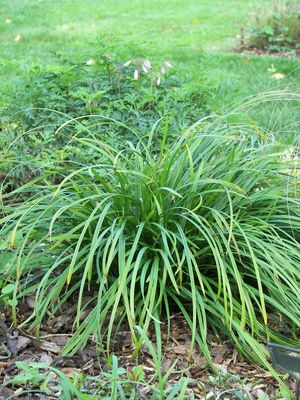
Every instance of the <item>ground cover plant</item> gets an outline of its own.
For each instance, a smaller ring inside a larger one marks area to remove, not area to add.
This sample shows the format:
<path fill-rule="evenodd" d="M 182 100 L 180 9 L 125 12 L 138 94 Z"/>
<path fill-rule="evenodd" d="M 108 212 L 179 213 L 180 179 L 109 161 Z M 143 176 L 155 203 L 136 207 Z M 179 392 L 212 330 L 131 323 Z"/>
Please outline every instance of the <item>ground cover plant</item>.
<path fill-rule="evenodd" d="M 254 385 L 237 375 L 233 375 L 223 372 L 219 377 L 209 376 L 208 380 L 213 390 L 207 391 L 203 386 L 202 390 L 204 397 L 199 393 L 195 393 L 190 386 L 196 386 L 196 382 L 191 379 L 183 378 L 170 384 L 167 380 L 173 372 L 176 363 L 163 375 L 157 380 L 151 379 L 150 382 L 146 380 L 146 376 L 142 365 L 136 365 L 131 369 L 120 366 L 117 357 L 112 356 L 112 367 L 96 376 L 86 375 L 76 369 L 67 369 L 61 370 L 44 363 L 37 363 L 16 362 L 19 373 L 10 379 L 0 389 L 0 394 L 5 394 L 7 399 L 12 399 L 16 396 L 20 398 L 30 395 L 32 399 L 42 396 L 47 396 L 52 399 L 70 400 L 75 398 L 81 400 L 109 399 L 113 400 L 140 399 L 163 399 L 170 400 L 174 399 L 187 400 L 192 399 L 221 398 L 226 395 L 228 399 L 250 400 L 254 399 L 269 400 L 269 394 L 261 389 L 264 385 Z M 280 399 L 282 395 L 278 392 L 273 394 L 272 400 Z M 158 370 L 162 370 L 161 360 L 155 363 Z"/>
<path fill-rule="evenodd" d="M 145 135 L 157 120 L 163 117 L 171 132 L 178 132 L 197 120 L 207 112 L 207 98 L 216 92 L 217 88 L 204 73 L 197 85 L 192 85 L 177 74 L 178 70 L 168 61 L 153 63 L 143 58 L 119 61 L 102 49 L 99 56 L 84 63 L 58 60 L 57 66 L 43 68 L 39 66 L 32 67 L 14 85 L 10 92 L 6 94 L 6 106 L 2 108 L 1 156 L 1 174 L 6 180 L 8 186 L 15 186 L 38 174 L 50 163 L 66 160 L 83 163 L 87 160 L 92 163 L 93 157 L 90 151 L 86 153 L 78 144 L 74 145 L 72 137 L 91 123 L 91 114 L 99 114 L 108 118 L 95 120 L 94 130 L 96 134 L 115 148 L 122 149 L 124 143 L 128 140 L 135 142 L 137 138 L 127 127 L 137 130 L 140 136 Z M 80 124 L 67 124 L 63 132 L 58 129 L 62 123 L 71 118 L 80 118 Z M 162 135 L 163 124 L 157 127 L 156 135 Z"/>
<path fill-rule="evenodd" d="M 4 96 L 5 101 L 0 114 L 1 126 L 0 148 L 1 176 L 5 181 L 8 189 L 21 183 L 38 174 L 50 163 L 68 160 L 84 163 L 85 159 L 92 160 L 92 154 L 72 142 L 72 137 L 90 123 L 90 114 L 99 114 L 107 116 L 106 120 L 94 120 L 99 135 L 113 146 L 121 149 L 125 140 L 136 140 L 134 135 L 121 124 L 124 124 L 139 131 L 139 135 L 144 135 L 159 118 L 163 117 L 171 132 L 178 132 L 206 114 L 214 112 L 223 113 L 229 108 L 223 100 L 249 96 L 250 87 L 257 93 L 262 89 L 261 82 L 256 82 L 257 68 L 262 67 L 261 77 L 266 90 L 276 87 L 276 77 L 284 78 L 279 88 L 288 88 L 297 91 L 299 73 L 297 61 L 291 60 L 287 63 L 281 60 L 272 63 L 268 60 L 261 61 L 247 58 L 237 59 L 235 55 L 224 56 L 217 61 L 208 56 L 204 57 L 202 65 L 188 72 L 167 61 L 154 62 L 141 58 L 120 61 L 116 55 L 109 55 L 108 48 L 99 44 L 99 54 L 83 62 L 70 58 L 58 58 L 55 65 L 45 67 L 37 65 L 25 67 L 19 79 L 14 82 Z M 297 127 L 295 120 L 299 112 L 299 103 L 279 100 L 262 109 L 255 107 L 250 114 L 260 125 L 277 134 L 276 139 L 291 145 L 297 138 Z M 60 124 L 71 118 L 81 117 L 81 124 L 70 124 L 62 131 L 56 131 Z M 162 134 L 164 124 L 159 124 L 155 135 Z M 108 118 L 117 119 L 120 123 L 116 124 Z"/>
<path fill-rule="evenodd" d="M 75 398 L 81 400 L 109 399 L 114 400 L 138 399 L 142 398 L 171 400 L 176 398 L 183 399 L 193 398 L 193 395 L 189 392 L 187 388 L 189 380 L 184 378 L 172 385 L 166 387 L 167 380 L 173 369 L 172 367 L 165 375 L 157 374 L 158 380 L 150 384 L 145 381 L 145 375 L 142 366 L 137 365 L 131 369 L 126 369 L 118 365 L 118 360 L 116 356 L 112 356 L 111 367 L 96 377 L 86 376 L 76 370 L 70 371 L 66 374 L 58 369 L 50 366 L 44 363 L 36 363 L 28 364 L 24 362 L 17 362 L 17 366 L 20 370 L 20 373 L 6 383 L 6 387 L 11 387 L 16 390 L 7 389 L 8 398 L 14 398 L 15 394 L 19 397 L 29 395 L 34 396 L 35 393 L 47 395 L 52 398 L 58 398 L 64 400 L 70 400 Z M 155 360 L 159 371 L 161 366 L 154 349 L 149 341 L 150 348 Z"/>
<path fill-rule="evenodd" d="M 77 139 L 80 144 L 99 152 L 103 160 L 100 164 L 81 167 L 53 166 L 48 173 L 3 197 L 1 225 L 2 248 L 6 250 L 6 265 L 3 272 L 7 283 L 14 283 L 11 301 L 15 323 L 17 302 L 27 294 L 35 292 L 35 310 L 28 322 L 38 335 L 41 320 L 56 313 L 69 299 L 77 298 L 77 314 L 74 324 L 74 334 L 63 350 L 65 354 L 73 354 L 85 345 L 91 333 L 101 349 L 109 354 L 111 339 L 123 319 L 129 326 L 137 352 L 143 343 L 139 335 L 134 326 L 141 326 L 146 332 L 153 323 L 159 339 L 162 319 L 170 320 L 170 310 L 176 309 L 184 315 L 191 331 L 191 350 L 197 342 L 210 367 L 214 369 L 207 340 L 209 330 L 225 334 L 241 355 L 270 369 L 266 360 L 267 352 L 260 343 L 272 340 L 297 346 L 297 327 L 299 323 L 299 191 L 298 156 L 289 157 L 283 152 L 274 153 L 274 145 L 269 146 L 255 126 L 238 123 L 229 124 L 229 116 L 201 121 L 190 128 L 167 148 L 167 129 L 157 150 L 157 139 L 153 143 L 154 132 L 119 152 L 104 142 L 91 136 Z M 292 333 L 287 337 L 275 328 L 279 317 Z M 88 306 L 92 306 L 87 317 L 81 322 L 81 315 Z M 90 292 L 91 298 L 85 303 L 86 290 Z M 52 179 L 53 175 L 58 178 L 56 184 Z"/>
<path fill-rule="evenodd" d="M 298 1 L 285 1 L 277 0 L 263 7 L 255 16 L 252 27 L 245 34 L 242 30 L 241 44 L 243 49 L 250 49 L 261 50 L 272 53 L 295 51 L 300 51 L 300 9 Z"/>

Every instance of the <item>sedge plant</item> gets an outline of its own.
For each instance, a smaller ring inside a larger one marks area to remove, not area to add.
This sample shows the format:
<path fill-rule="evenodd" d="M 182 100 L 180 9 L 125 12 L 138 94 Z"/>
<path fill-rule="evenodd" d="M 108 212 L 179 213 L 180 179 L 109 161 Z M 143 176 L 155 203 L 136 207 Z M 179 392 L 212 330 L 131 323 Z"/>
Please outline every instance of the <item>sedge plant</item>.
<path fill-rule="evenodd" d="M 213 369 L 208 336 L 210 331 L 228 337 L 240 355 L 269 368 L 264 344 L 269 340 L 297 346 L 296 329 L 299 325 L 300 208 L 298 161 L 283 158 L 281 148 L 266 140 L 257 126 L 240 122 L 229 123 L 229 118 L 204 118 L 167 146 L 167 128 L 161 139 L 154 138 L 154 131 L 133 144 L 128 142 L 120 152 L 92 135 L 77 136 L 74 140 L 99 155 L 99 163 L 81 166 L 49 166 L 43 175 L 2 197 L 1 234 L 7 244 L 9 257 L 2 272 L 8 282 L 16 282 L 12 300 L 14 318 L 17 323 L 16 302 L 29 293 L 35 293 L 35 309 L 29 320 L 37 334 L 44 319 L 53 316 L 73 301 L 77 301 L 77 311 L 74 320 L 74 334 L 63 350 L 65 354 L 73 354 L 85 345 L 90 337 L 109 352 L 113 335 L 123 322 L 129 325 L 137 351 L 144 340 L 134 327 L 139 326 L 146 332 L 151 324 L 155 324 L 158 338 L 161 324 L 170 324 L 170 315 L 175 309 L 183 314 L 191 330 L 191 348 L 197 344 Z M 291 336 L 281 334 L 276 327 L 278 320 L 290 330 Z"/>

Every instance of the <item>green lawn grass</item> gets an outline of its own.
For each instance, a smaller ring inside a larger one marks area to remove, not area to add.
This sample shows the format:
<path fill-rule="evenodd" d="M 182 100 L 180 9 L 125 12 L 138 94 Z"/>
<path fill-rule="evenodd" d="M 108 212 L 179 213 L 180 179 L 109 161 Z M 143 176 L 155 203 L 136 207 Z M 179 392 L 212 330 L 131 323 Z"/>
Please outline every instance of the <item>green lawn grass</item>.
<path fill-rule="evenodd" d="M 229 48 L 233 43 L 233 39 L 248 18 L 249 13 L 255 10 L 258 1 L 237 0 L 215 0 L 211 2 L 204 0 L 170 0 L 154 0 L 150 2 L 143 0 L 130 1 L 126 0 L 89 0 L 85 1 L 77 0 L 35 0 L 3 0 L 1 8 L 1 30 L 4 59 L 15 59 L 19 61 L 29 58 L 45 62 L 49 57 L 50 51 L 61 51 L 72 50 L 81 52 L 86 51 L 99 35 L 106 33 L 110 36 L 122 37 L 122 45 L 132 47 L 136 50 L 136 46 L 148 55 L 163 55 L 185 61 L 186 57 L 196 60 L 200 51 L 204 49 L 212 49 Z M 14 41 L 18 33 L 20 37 L 19 43 Z M 8 18 L 12 23 L 7 23 Z"/>
<path fill-rule="evenodd" d="M 290 87 L 291 82 L 300 82 L 299 61 L 274 57 L 243 56 L 232 52 L 239 30 L 248 24 L 252 14 L 266 2 L 257 0 L 185 0 L 154 0 L 150 2 L 143 0 L 84 0 L 2 0 L 0 11 L 0 29 L 2 41 L 2 53 L 0 61 L 0 71 L 2 78 L 0 89 L 3 93 L 14 79 L 23 73 L 29 63 L 49 64 L 56 63 L 57 59 L 54 55 L 72 56 L 83 62 L 101 50 L 100 41 L 124 59 L 139 56 L 160 60 L 171 60 L 176 68 L 186 75 L 186 80 L 196 81 L 198 76 L 204 73 L 221 85 L 218 95 L 211 99 L 210 106 L 213 110 L 220 111 L 225 106 L 239 99 L 279 86 L 285 88 Z M 285 78 L 279 81 L 273 78 L 268 70 L 273 67 L 279 72 L 285 74 Z M 300 112 L 292 107 L 290 119 L 294 118 L 295 112 Z"/>

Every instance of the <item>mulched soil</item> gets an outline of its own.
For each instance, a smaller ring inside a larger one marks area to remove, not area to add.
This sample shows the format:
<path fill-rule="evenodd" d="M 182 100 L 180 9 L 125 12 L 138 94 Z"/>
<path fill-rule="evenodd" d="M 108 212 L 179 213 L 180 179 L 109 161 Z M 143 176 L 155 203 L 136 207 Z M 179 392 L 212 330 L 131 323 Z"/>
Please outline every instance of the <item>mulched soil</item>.
<path fill-rule="evenodd" d="M 268 56 L 284 58 L 291 58 L 300 57 L 300 49 L 296 49 L 292 51 L 280 52 L 271 52 L 263 49 L 253 48 L 255 49 L 250 49 L 243 46 L 238 46 L 232 49 L 234 50 L 232 51 L 245 55 L 267 56 Z"/>
<path fill-rule="evenodd" d="M 74 316 L 70 308 L 68 312 L 46 321 L 42 327 L 40 341 L 36 340 L 33 333 L 26 330 L 12 326 L 9 313 L 4 310 L 0 313 L 0 354 L 0 385 L 5 383 L 19 372 L 16 366 L 15 361 L 32 362 L 42 362 L 57 368 L 70 377 L 75 372 L 81 372 L 90 376 L 97 376 L 102 371 L 107 369 L 107 364 L 104 356 L 97 353 L 95 344 L 91 337 L 86 348 L 71 357 L 61 357 L 60 352 L 72 334 L 71 329 Z M 199 349 L 195 348 L 191 357 L 189 357 L 190 341 L 189 328 L 181 315 L 174 314 L 171 319 L 171 334 L 168 341 L 167 326 L 163 332 L 164 355 L 163 373 L 169 370 L 173 363 L 177 361 L 175 371 L 171 375 L 168 383 L 172 384 L 182 376 L 181 371 L 185 371 L 184 375 L 192 379 L 190 387 L 197 399 L 204 399 L 205 393 L 216 392 L 216 382 L 212 382 L 213 373 L 207 366 L 206 362 Z M 271 374 L 240 359 L 230 343 L 224 338 L 218 338 L 211 334 L 209 340 L 214 363 L 220 368 L 234 375 L 239 375 L 239 378 L 230 379 L 220 385 L 229 389 L 241 389 L 241 385 L 251 391 L 252 399 L 256 399 L 264 392 L 269 394 L 270 399 L 275 399 L 274 394 L 278 387 L 277 382 L 272 378 Z M 155 367 L 148 349 L 143 347 L 137 359 L 132 358 L 133 350 L 130 333 L 125 325 L 115 336 L 114 345 L 114 353 L 118 356 L 119 364 L 129 371 L 137 364 L 142 365 L 147 381 L 154 377 Z M 17 399 L 35 399 L 46 400 L 52 398 L 38 393 L 23 397 L 20 390 L 3 385 L 0 389 L 0 400 L 6 399 L 10 396 Z M 21 305 L 19 310 L 20 320 L 24 320 L 32 310 L 31 300 L 27 298 L 27 303 Z M 150 340 L 155 343 L 155 333 L 150 331 Z M 145 388 L 140 398 L 148 398 Z"/>

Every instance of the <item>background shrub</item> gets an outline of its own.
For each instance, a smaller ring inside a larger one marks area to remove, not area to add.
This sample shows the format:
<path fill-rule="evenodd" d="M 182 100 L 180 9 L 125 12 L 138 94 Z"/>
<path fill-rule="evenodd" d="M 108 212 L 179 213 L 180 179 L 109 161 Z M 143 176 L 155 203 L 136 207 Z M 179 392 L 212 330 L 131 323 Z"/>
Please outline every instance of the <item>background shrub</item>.
<path fill-rule="evenodd" d="M 253 25 L 246 34 L 246 36 L 242 35 L 242 43 L 246 48 L 253 49 L 257 49 L 272 52 L 281 52 L 294 50 L 298 51 L 300 48 L 300 7 L 298 2 L 290 1 L 277 1 L 272 2 L 258 12 L 255 16 Z"/>

